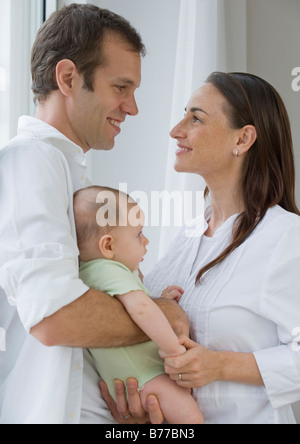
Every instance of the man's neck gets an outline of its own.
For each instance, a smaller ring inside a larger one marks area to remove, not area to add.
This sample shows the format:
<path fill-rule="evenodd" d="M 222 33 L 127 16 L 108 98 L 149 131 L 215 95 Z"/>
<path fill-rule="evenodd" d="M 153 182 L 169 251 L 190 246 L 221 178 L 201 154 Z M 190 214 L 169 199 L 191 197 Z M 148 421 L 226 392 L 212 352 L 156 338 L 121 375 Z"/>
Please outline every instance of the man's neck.
<path fill-rule="evenodd" d="M 74 133 L 70 124 L 67 113 L 65 109 L 65 103 L 62 99 L 60 95 L 53 92 L 49 98 L 45 101 L 39 104 L 37 108 L 36 114 L 36 118 L 50 125 L 55 128 L 71 141 L 82 148 L 85 153 L 87 150 L 78 139 Z"/>

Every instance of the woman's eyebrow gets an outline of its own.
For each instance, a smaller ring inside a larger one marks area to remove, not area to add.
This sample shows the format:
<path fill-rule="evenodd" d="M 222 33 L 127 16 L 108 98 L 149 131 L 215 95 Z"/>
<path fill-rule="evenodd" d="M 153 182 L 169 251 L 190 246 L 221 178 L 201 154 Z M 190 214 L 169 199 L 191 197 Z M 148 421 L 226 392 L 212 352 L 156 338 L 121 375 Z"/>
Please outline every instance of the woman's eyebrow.
<path fill-rule="evenodd" d="M 208 115 L 208 113 L 202 109 L 200 108 L 194 107 L 189 110 L 189 111 L 193 113 L 194 112 L 198 111 L 203 113 L 207 115 Z M 187 108 L 185 108 L 185 112 L 188 112 Z"/>

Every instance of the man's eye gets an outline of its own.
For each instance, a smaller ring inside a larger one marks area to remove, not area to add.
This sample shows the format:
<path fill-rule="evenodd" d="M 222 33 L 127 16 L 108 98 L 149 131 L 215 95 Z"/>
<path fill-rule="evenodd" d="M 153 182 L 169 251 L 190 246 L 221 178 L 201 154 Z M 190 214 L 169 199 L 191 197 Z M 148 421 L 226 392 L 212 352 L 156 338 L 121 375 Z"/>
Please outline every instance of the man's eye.
<path fill-rule="evenodd" d="M 121 92 L 125 91 L 126 90 L 126 86 L 116 85 L 116 88 Z"/>

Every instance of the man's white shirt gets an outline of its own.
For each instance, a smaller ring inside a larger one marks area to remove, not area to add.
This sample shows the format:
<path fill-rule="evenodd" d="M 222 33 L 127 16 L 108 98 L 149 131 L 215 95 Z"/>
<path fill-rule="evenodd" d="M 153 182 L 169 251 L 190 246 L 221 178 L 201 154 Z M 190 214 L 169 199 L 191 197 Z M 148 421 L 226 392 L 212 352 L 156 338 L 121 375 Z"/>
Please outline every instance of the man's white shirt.
<path fill-rule="evenodd" d="M 84 361 L 82 349 L 63 347 L 46 348 L 29 334 L 32 327 L 82 296 L 89 289 L 78 277 L 78 253 L 73 207 L 73 192 L 89 185 L 84 152 L 53 127 L 37 119 L 25 116 L 20 118 L 18 136 L 0 151 L 0 288 L 0 328 L 5 331 L 6 351 L 0 351 L 0 423 L 5 424 L 73 424 L 80 423 L 83 389 L 83 373 Z M 98 390 L 95 395 L 97 402 L 101 402 Z M 99 411 L 106 410 L 102 400 Z M 97 387 L 93 381 L 93 389 Z"/>

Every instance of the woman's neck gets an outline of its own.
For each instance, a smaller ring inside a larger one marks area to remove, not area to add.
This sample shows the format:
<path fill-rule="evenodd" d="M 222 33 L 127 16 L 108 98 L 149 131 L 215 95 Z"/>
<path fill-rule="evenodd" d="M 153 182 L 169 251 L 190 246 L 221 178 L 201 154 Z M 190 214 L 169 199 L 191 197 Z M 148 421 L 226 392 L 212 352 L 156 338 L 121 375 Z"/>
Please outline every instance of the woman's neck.
<path fill-rule="evenodd" d="M 209 226 L 205 234 L 210 237 L 212 237 L 217 229 L 221 226 L 233 215 L 242 213 L 244 210 L 244 202 L 240 190 L 240 186 L 233 183 L 229 183 L 225 186 L 217 187 L 209 187 L 210 193 L 210 199 L 211 205 L 212 215 L 209 222 Z"/>

